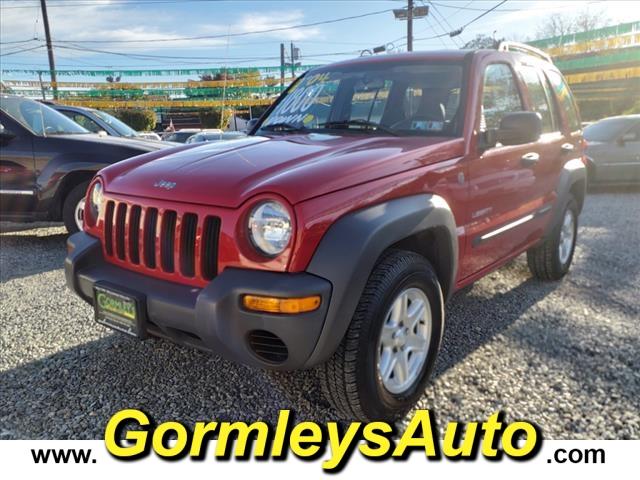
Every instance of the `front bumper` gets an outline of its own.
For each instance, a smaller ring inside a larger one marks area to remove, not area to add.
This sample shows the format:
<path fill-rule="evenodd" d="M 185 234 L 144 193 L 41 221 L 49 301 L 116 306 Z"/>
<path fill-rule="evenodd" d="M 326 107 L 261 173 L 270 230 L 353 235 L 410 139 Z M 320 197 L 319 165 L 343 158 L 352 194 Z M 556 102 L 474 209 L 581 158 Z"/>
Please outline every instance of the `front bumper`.
<path fill-rule="evenodd" d="M 117 267 L 104 260 L 99 240 L 81 231 L 68 238 L 68 255 L 65 261 L 65 273 L 68 286 L 87 302 L 93 304 L 93 289 L 97 282 L 111 284 L 144 296 L 146 309 L 145 330 L 148 334 L 167 338 L 178 343 L 217 353 L 237 362 L 257 367 L 288 370 L 309 367 L 307 361 L 314 350 L 323 327 L 331 296 L 331 282 L 308 273 L 284 273 L 228 268 L 202 289 L 160 280 Z M 320 308 L 312 312 L 295 315 L 269 314 L 246 311 L 241 306 L 241 297 L 246 294 L 280 297 L 299 297 L 318 295 L 322 297 Z M 265 337 L 267 331 L 267 350 L 275 335 L 286 347 L 286 360 L 273 361 L 259 346 Z"/>

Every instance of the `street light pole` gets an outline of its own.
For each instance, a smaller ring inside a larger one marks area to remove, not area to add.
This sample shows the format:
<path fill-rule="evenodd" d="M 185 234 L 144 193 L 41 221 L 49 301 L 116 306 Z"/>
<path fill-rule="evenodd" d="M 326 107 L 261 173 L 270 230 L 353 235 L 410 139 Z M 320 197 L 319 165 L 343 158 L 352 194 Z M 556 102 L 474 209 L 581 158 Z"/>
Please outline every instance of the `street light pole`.
<path fill-rule="evenodd" d="M 280 87 L 281 93 L 284 89 L 285 79 L 285 44 L 281 42 L 280 47 Z"/>
<path fill-rule="evenodd" d="M 394 17 L 398 20 L 407 21 L 407 51 L 409 52 L 413 51 L 413 20 L 427 17 L 429 13 L 429 7 L 425 5 L 423 6 L 414 6 L 414 0 L 407 0 L 407 8 L 393 9 Z"/>
<path fill-rule="evenodd" d="M 413 49 L 413 0 L 408 0 L 407 11 L 407 51 L 412 53 Z"/>
<path fill-rule="evenodd" d="M 40 0 L 42 12 L 46 41 L 50 71 L 50 76 L 53 93 L 53 98 L 56 99 L 58 98 L 57 82 L 54 57 L 50 31 L 48 16 L 46 4 L 46 0 Z"/>

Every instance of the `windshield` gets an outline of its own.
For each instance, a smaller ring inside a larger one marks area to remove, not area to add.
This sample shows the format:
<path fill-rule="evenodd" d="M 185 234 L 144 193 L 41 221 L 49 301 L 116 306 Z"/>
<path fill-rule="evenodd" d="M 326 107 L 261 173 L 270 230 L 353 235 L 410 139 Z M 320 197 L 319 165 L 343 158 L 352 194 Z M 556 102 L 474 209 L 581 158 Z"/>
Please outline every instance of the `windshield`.
<path fill-rule="evenodd" d="M 86 134 L 90 132 L 64 115 L 44 104 L 20 97 L 0 97 L 0 107 L 3 111 L 25 127 L 37 135 L 42 136 L 65 134 Z"/>
<path fill-rule="evenodd" d="M 598 142 L 606 142 L 611 141 L 618 137 L 627 128 L 633 124 L 632 120 L 628 118 L 617 117 L 615 118 L 610 118 L 599 121 L 586 127 L 583 132 L 583 136 L 587 141 Z"/>
<path fill-rule="evenodd" d="M 459 111 L 463 65 L 451 63 L 424 64 L 414 62 L 408 63 L 386 63 L 330 67 L 312 71 L 287 91 L 260 126 L 259 134 L 298 131 L 328 131 L 343 130 L 384 135 L 456 136 L 462 121 Z"/>
<path fill-rule="evenodd" d="M 102 111 L 96 110 L 92 110 L 92 112 L 106 123 L 108 124 L 122 136 L 127 137 L 135 137 L 139 134 L 129 126 L 123 122 L 109 114 Z"/>

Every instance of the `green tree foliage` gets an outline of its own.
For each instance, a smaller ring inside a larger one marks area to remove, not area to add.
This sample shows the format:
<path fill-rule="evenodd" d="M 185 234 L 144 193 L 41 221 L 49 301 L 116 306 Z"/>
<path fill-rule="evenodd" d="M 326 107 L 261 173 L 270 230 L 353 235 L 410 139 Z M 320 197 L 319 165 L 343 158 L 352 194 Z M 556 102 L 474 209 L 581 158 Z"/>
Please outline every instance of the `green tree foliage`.
<path fill-rule="evenodd" d="M 114 116 L 130 126 L 132 129 L 139 131 L 144 131 L 151 130 L 155 127 L 156 121 L 156 117 L 153 110 L 137 109 L 119 109 L 111 112 Z"/>
<path fill-rule="evenodd" d="M 632 106 L 623 112 L 623 114 L 627 115 L 636 114 L 640 114 L 640 99 L 639 99 L 635 101 L 635 102 Z"/>
<path fill-rule="evenodd" d="M 207 109 L 205 110 L 201 110 L 199 113 L 200 120 L 203 128 L 220 128 L 226 125 L 231 112 L 224 112 L 224 119 L 222 119 L 222 109 Z"/>

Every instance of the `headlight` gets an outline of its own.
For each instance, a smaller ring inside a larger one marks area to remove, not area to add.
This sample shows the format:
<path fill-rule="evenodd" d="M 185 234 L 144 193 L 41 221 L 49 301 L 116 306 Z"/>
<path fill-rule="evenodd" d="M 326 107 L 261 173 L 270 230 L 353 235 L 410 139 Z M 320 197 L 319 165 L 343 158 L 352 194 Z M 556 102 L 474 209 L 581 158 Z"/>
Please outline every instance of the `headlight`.
<path fill-rule="evenodd" d="M 286 208 L 278 202 L 274 201 L 267 201 L 257 205 L 252 211 L 249 217 L 249 226 L 250 237 L 255 247 L 263 254 L 269 256 L 275 256 L 283 252 L 287 246 L 291 237 L 292 229 L 291 218 Z"/>
<path fill-rule="evenodd" d="M 89 194 L 89 214 L 88 219 L 90 223 L 95 225 L 99 216 L 100 210 L 103 200 L 103 189 L 102 182 L 99 180 L 92 185 L 91 190 Z"/>

